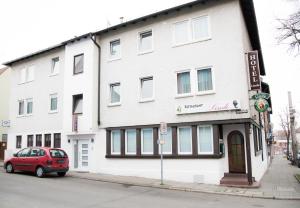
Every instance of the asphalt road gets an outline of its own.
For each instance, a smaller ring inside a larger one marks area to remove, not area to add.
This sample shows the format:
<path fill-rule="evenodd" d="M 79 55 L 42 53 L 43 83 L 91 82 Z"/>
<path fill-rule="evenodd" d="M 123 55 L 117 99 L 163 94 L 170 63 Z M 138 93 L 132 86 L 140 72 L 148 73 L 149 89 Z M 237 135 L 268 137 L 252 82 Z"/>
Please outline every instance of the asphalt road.
<path fill-rule="evenodd" d="M 106 183 L 74 178 L 67 176 L 63 178 L 57 177 L 55 175 L 40 179 L 29 174 L 23 174 L 19 173 L 11 174 L 7 174 L 0 166 L 0 208 L 16 208 L 14 207 L 30 208 L 53 207 L 58 208 L 62 207 L 83 208 L 114 208 L 112 207 L 124 208 L 128 207 L 133 208 L 178 208 L 189 208 L 193 207 L 202 208 L 216 208 L 220 207 L 225 208 L 232 208 L 236 207 L 241 208 L 259 207 L 281 208 L 285 207 L 292 208 L 300 208 L 300 201 L 259 199 L 209 194 L 174 191 L 122 185 L 110 183 Z"/>

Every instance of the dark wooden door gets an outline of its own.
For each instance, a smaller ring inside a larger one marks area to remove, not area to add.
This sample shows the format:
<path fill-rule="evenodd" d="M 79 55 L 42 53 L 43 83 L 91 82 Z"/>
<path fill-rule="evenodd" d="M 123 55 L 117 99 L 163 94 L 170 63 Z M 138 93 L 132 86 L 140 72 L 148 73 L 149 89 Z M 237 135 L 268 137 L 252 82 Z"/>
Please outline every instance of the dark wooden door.
<path fill-rule="evenodd" d="M 0 160 L 4 160 L 4 151 L 6 150 L 7 144 L 6 142 L 0 142 Z"/>
<path fill-rule="evenodd" d="M 243 135 L 238 131 L 232 131 L 228 136 L 228 148 L 229 168 L 229 172 L 232 173 L 246 173 L 245 163 L 245 159 L 244 140 Z"/>

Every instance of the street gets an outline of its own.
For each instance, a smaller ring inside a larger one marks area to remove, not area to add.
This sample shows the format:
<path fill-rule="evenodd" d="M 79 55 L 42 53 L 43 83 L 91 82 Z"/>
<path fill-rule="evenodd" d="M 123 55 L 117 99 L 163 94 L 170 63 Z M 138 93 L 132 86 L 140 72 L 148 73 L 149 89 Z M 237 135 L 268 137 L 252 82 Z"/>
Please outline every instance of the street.
<path fill-rule="evenodd" d="M 0 208 L 29 207 L 33 208 L 38 207 L 81 207 L 123 207 L 137 208 L 158 207 L 199 207 L 213 208 L 220 207 L 241 207 L 245 208 L 249 207 L 265 207 L 280 208 L 284 207 L 295 208 L 300 206 L 300 201 L 286 200 L 273 200 L 230 196 L 209 194 L 194 193 L 177 191 L 164 190 L 151 188 L 128 186 L 110 183 L 106 183 L 74 178 L 67 176 L 63 178 L 57 177 L 55 175 L 40 179 L 29 174 L 18 173 L 12 174 L 6 174 L 2 168 L 0 174 Z"/>

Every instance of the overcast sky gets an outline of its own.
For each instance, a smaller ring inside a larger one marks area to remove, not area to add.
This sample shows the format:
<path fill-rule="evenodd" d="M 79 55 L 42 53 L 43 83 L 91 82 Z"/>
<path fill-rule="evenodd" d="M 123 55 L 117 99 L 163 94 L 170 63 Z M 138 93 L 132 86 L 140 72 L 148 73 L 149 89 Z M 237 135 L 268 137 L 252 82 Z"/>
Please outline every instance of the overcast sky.
<path fill-rule="evenodd" d="M 35 51 L 54 45 L 71 38 L 88 32 L 92 32 L 106 27 L 108 22 L 112 25 L 119 23 L 119 17 L 123 17 L 128 20 L 171 7 L 192 1 L 190 0 L 153 0 L 149 1 L 143 0 L 38 0 L 15 0 L 3 1 L 0 1 L 0 63 L 4 62 Z M 287 91 L 291 90 L 293 97 L 294 105 L 299 112 L 300 109 L 300 56 L 287 52 L 287 45 L 278 45 L 276 39 L 278 32 L 276 28 L 277 23 L 276 18 L 282 18 L 286 17 L 300 7 L 300 2 L 297 0 L 254 0 L 259 27 L 261 41 L 267 76 L 263 79 L 270 84 L 273 108 L 273 115 L 272 117 L 275 128 L 279 128 L 278 114 L 287 104 Z"/>

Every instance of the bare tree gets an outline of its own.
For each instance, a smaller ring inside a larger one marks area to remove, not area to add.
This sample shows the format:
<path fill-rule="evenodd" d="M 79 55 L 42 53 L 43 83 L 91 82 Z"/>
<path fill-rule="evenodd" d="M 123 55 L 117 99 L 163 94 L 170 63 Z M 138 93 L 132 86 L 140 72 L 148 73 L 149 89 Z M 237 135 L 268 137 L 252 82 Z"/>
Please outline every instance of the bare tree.
<path fill-rule="evenodd" d="M 287 140 L 287 157 L 289 154 L 289 141 L 291 134 L 290 128 L 290 124 L 289 113 L 288 108 L 286 108 L 279 114 L 280 122 L 280 126 L 281 126 L 285 136 Z"/>
<path fill-rule="evenodd" d="M 286 19 L 278 19 L 279 24 L 280 24 L 277 29 L 280 31 L 280 35 L 277 38 L 279 43 L 284 43 L 288 44 L 291 51 L 297 50 L 295 51 L 297 52 L 295 53 L 300 54 L 300 10 L 295 13 L 291 15 Z"/>

